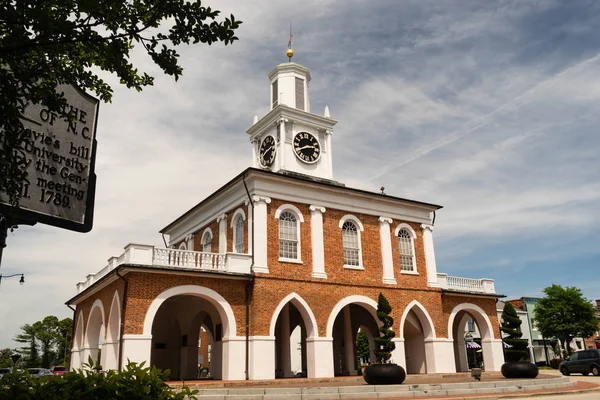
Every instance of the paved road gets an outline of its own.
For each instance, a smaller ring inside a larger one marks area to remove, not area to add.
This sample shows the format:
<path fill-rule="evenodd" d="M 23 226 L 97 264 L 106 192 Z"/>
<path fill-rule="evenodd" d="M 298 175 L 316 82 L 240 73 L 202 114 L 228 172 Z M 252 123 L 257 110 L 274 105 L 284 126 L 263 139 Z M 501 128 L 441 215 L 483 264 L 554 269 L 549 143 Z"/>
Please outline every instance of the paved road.
<path fill-rule="evenodd" d="M 600 392 L 596 391 L 597 392 L 592 392 L 576 394 L 550 395 L 539 396 L 525 397 L 519 397 L 519 400 L 547 400 L 596 400 L 600 399 Z M 580 381 L 589 382 L 593 383 L 600 384 L 600 376 L 584 376 L 576 374 L 569 377 L 572 381 Z M 544 373 L 548 373 L 548 371 L 543 371 Z M 556 375 L 560 375 L 560 373 L 556 373 Z"/>

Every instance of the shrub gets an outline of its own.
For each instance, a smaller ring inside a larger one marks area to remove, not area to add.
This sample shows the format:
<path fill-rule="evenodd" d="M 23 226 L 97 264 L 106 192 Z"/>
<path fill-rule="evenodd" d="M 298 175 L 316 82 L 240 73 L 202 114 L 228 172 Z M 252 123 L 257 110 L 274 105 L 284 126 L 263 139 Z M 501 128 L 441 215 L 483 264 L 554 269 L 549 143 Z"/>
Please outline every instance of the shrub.
<path fill-rule="evenodd" d="M 392 340 L 395 336 L 395 332 L 390 328 L 393 326 L 394 320 L 389 314 L 391 311 L 391 307 L 384 295 L 380 292 L 378 300 L 377 317 L 382 322 L 382 326 L 379 328 L 380 336 L 381 337 L 373 339 L 376 346 L 374 353 L 378 363 L 388 363 L 391 357 L 391 353 L 395 348 L 395 344 Z"/>
<path fill-rule="evenodd" d="M 103 400 L 107 399 L 116 400 L 173 400 L 196 399 L 197 390 L 192 391 L 184 385 L 180 391 L 174 390 L 165 383 L 168 379 L 170 374 L 169 370 L 161 370 L 155 367 L 144 367 L 144 362 L 140 364 L 128 362 L 124 370 L 120 371 L 111 370 L 107 371 L 100 371 L 90 358 L 89 362 L 83 369 L 68 373 L 60 377 L 38 380 L 27 373 L 10 373 L 3 377 L 0 386 L 0 400 Z"/>
<path fill-rule="evenodd" d="M 521 324 L 521 320 L 518 316 L 514 308 L 511 303 L 506 302 L 502 313 L 502 324 L 501 331 L 509 335 L 502 340 L 512 347 L 504 350 L 505 358 L 507 362 L 518 362 L 527 359 L 529 355 L 527 348 L 528 344 L 528 340 L 521 339 L 522 333 L 520 328 Z"/>

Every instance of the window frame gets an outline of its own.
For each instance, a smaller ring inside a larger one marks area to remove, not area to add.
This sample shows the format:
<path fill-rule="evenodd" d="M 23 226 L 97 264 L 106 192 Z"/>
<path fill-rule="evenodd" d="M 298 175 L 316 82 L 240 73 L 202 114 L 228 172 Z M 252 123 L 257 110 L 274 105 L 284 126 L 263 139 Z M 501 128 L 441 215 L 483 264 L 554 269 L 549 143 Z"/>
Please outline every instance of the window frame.
<path fill-rule="evenodd" d="M 212 241 L 214 237 L 214 236 L 211 229 L 210 228 L 206 228 L 203 233 L 201 237 L 201 245 L 202 251 L 200 252 L 207 253 L 212 253 Z M 205 251 L 205 248 L 207 244 L 205 240 L 205 238 L 208 234 L 210 237 L 210 242 L 207 243 L 210 247 L 209 251 Z"/>
<path fill-rule="evenodd" d="M 277 209 L 275 213 L 275 217 L 278 221 L 277 231 L 278 233 L 278 261 L 281 262 L 303 264 L 302 257 L 301 248 L 301 225 L 304 221 L 303 215 L 297 207 L 293 205 L 289 204 L 284 204 Z M 296 218 L 297 258 L 281 257 L 281 240 L 280 236 L 281 232 L 281 222 L 280 218 L 282 214 L 287 212 L 291 213 Z"/>
<path fill-rule="evenodd" d="M 362 253 L 362 237 L 361 232 L 363 232 L 364 228 L 362 224 L 358 218 L 353 215 L 349 214 L 342 217 L 339 222 L 338 226 L 342 232 L 342 252 L 344 251 L 343 232 L 343 227 L 346 222 L 350 222 L 355 226 L 357 235 L 358 247 L 358 265 L 346 264 L 346 260 L 344 256 L 344 261 L 343 268 L 345 269 L 364 270 L 363 260 Z"/>
<path fill-rule="evenodd" d="M 415 241 L 417 237 L 416 233 L 413 228 L 409 225 L 405 223 L 400 223 L 395 230 L 395 234 L 397 246 L 399 254 L 399 268 L 401 274 L 414 275 L 419 275 L 417 268 L 416 257 L 415 245 Z M 402 270 L 402 248 L 400 244 L 400 239 L 399 234 L 402 230 L 406 231 L 410 239 L 411 245 L 412 257 L 412 270 Z"/>
<path fill-rule="evenodd" d="M 232 238 L 232 252 L 238 254 L 246 254 L 245 232 L 246 226 L 246 216 L 244 210 L 239 207 L 234 213 L 231 219 L 230 225 L 232 229 L 233 233 Z M 236 241 L 239 227 L 237 225 L 237 221 L 241 218 L 243 222 L 242 234 L 242 252 L 237 251 L 237 243 Z"/>

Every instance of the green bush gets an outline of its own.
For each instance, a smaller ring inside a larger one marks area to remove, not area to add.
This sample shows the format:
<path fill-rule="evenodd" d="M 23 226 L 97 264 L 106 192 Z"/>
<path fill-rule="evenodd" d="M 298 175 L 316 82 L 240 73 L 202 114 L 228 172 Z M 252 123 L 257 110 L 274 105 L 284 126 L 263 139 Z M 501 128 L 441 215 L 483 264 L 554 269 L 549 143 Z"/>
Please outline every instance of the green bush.
<path fill-rule="evenodd" d="M 388 301 L 381 292 L 378 299 L 377 317 L 383 323 L 379 328 L 380 336 L 373 339 L 376 346 L 374 353 L 378 364 L 379 363 L 385 364 L 390 362 L 391 354 L 395 348 L 395 343 L 391 340 L 395 337 L 395 333 L 391 328 L 395 320 L 389 315 L 392 309 Z"/>
<path fill-rule="evenodd" d="M 192 391 L 184 385 L 181 391 L 176 391 L 165 383 L 169 378 L 170 370 L 161 370 L 155 367 L 144 367 L 145 362 L 140 364 L 129 362 L 123 371 L 99 371 L 90 359 L 88 364 L 83 369 L 68 373 L 60 377 L 52 377 L 38 380 L 26 373 L 12 373 L 4 375 L 0 383 L 0 400 L 173 400 L 196 399 L 197 390 Z"/>

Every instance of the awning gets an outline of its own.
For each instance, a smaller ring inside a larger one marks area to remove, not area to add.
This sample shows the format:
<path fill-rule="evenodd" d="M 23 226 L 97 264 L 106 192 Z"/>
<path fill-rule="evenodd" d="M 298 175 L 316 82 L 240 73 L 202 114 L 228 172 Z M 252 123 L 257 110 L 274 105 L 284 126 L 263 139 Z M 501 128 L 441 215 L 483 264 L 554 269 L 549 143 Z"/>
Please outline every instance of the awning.
<path fill-rule="evenodd" d="M 482 347 L 477 342 L 473 342 L 469 341 L 464 343 L 466 343 L 466 348 L 476 349 L 480 349 Z"/>

